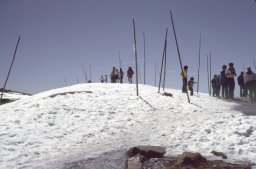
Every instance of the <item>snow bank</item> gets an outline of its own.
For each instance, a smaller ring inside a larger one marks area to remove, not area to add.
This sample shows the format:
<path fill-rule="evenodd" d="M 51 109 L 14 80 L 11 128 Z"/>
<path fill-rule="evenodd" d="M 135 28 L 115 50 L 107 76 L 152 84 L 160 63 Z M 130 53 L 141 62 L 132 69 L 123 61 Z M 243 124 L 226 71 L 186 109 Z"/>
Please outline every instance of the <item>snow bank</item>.
<path fill-rule="evenodd" d="M 134 84 L 101 84 L 93 83 L 91 84 L 80 84 L 69 87 L 51 90 L 15 102 L 0 106 L 0 168 L 54 168 L 61 168 L 63 163 L 81 158 L 91 157 L 112 150 L 128 148 L 138 145 L 158 145 L 167 147 L 167 155 L 171 155 L 180 154 L 184 151 L 189 151 L 198 152 L 210 159 L 217 159 L 210 152 L 213 150 L 225 153 L 228 157 L 227 161 L 232 162 L 246 161 L 251 162 L 256 162 L 256 132 L 252 132 L 249 138 L 237 133 L 243 133 L 250 128 L 254 131 L 256 128 L 255 122 L 256 116 L 245 116 L 240 112 L 232 110 L 236 103 L 227 102 L 201 93 L 191 97 L 191 104 L 187 103 L 186 95 L 182 94 L 180 90 L 167 89 L 166 91 L 173 94 L 173 97 L 167 97 L 157 92 L 157 88 L 145 85 L 139 85 L 139 93 L 140 97 L 136 97 L 136 88 Z"/>

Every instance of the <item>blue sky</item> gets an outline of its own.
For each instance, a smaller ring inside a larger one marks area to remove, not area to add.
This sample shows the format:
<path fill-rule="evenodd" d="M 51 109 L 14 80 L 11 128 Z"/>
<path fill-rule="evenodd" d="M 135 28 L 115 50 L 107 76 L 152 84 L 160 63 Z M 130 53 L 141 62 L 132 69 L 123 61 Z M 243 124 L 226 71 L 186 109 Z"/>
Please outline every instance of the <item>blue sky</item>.
<path fill-rule="evenodd" d="M 18 36 L 22 36 L 11 74 L 6 88 L 31 93 L 36 93 L 51 89 L 65 86 L 64 76 L 68 85 L 84 82 L 84 78 L 81 64 L 89 71 L 91 64 L 91 77 L 93 82 L 99 82 L 100 76 L 110 73 L 113 66 L 119 67 L 119 50 L 123 68 L 126 72 L 128 66 L 135 67 L 133 45 L 133 31 L 132 20 L 135 18 L 137 43 L 141 80 L 143 84 L 143 31 L 146 36 L 146 83 L 154 86 L 155 61 L 160 66 L 164 43 L 165 30 L 169 27 L 167 50 L 167 73 L 166 86 L 181 89 L 180 68 L 171 24 L 169 11 L 172 10 L 183 64 L 189 65 L 189 76 L 197 77 L 199 41 L 200 33 L 202 37 L 200 77 L 200 91 L 207 92 L 206 55 L 212 54 L 212 74 L 218 74 L 222 65 L 233 62 L 238 73 L 248 66 L 254 67 L 252 57 L 256 58 L 256 2 L 252 0 L 0 0 L 0 86 L 3 86 L 11 62 Z M 123 82 L 127 82 L 126 76 Z"/>

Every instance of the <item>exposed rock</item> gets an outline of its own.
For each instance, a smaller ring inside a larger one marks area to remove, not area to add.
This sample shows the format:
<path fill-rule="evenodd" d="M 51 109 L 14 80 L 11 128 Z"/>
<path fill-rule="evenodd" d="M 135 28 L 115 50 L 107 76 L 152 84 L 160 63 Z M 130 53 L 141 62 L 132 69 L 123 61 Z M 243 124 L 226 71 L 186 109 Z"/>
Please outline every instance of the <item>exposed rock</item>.
<path fill-rule="evenodd" d="M 165 154 L 165 150 L 163 147 L 153 146 L 139 146 L 131 148 L 128 152 L 128 157 L 130 157 L 127 161 L 127 169 L 251 169 L 252 164 L 231 164 L 224 161 L 218 160 L 216 160 L 212 161 L 208 160 L 199 153 L 185 152 L 181 155 L 177 157 L 163 157 L 164 152 Z M 227 158 L 225 154 L 220 152 L 212 151 L 216 155 L 224 157 L 222 158 Z M 154 156 L 158 156 L 159 157 L 154 157 Z"/>
<path fill-rule="evenodd" d="M 166 152 L 164 147 L 158 146 L 140 146 L 142 145 L 135 147 L 131 148 L 128 152 L 128 157 L 133 157 L 137 155 L 138 155 L 138 154 L 146 159 L 155 158 L 159 158 L 163 157 L 163 156 L 165 153 Z"/>
<path fill-rule="evenodd" d="M 210 152 L 216 156 L 220 156 L 224 159 L 227 159 L 227 157 L 224 153 L 215 151 L 216 150 L 214 150 Z"/>
<path fill-rule="evenodd" d="M 170 93 L 164 92 L 163 95 L 166 96 L 172 97 L 174 96 Z"/>
<path fill-rule="evenodd" d="M 199 153 L 184 152 L 183 154 L 178 157 L 178 160 L 176 164 L 181 165 L 189 165 L 196 166 L 201 164 L 199 163 L 205 163 L 207 162 L 206 158 L 205 158 Z"/>
<path fill-rule="evenodd" d="M 142 167 L 142 163 L 140 157 L 132 157 L 128 159 L 127 162 L 127 169 L 141 169 Z"/>
<path fill-rule="evenodd" d="M 157 151 L 161 150 L 165 152 L 165 150 L 163 147 L 149 146 L 138 146 L 131 148 L 127 153 L 127 150 L 118 150 L 105 153 L 97 157 L 93 158 L 81 159 L 77 161 L 70 161 L 65 163 L 63 169 L 251 169 L 252 164 L 247 163 L 241 164 L 233 164 L 220 160 L 216 160 L 212 161 L 208 160 L 203 157 L 198 153 L 194 153 L 186 152 L 179 156 L 167 157 L 162 156 L 158 158 L 146 156 L 150 158 L 148 159 L 142 155 L 135 152 L 141 152 L 145 153 L 157 150 Z"/>

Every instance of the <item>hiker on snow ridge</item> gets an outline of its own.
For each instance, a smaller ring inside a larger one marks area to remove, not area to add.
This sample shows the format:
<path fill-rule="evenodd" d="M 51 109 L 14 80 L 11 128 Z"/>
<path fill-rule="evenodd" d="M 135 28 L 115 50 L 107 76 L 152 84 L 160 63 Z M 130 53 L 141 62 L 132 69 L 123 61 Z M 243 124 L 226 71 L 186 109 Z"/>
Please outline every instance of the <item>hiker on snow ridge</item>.
<path fill-rule="evenodd" d="M 233 63 L 229 63 L 229 67 L 226 69 L 225 74 L 227 77 L 227 82 L 228 98 L 230 99 L 234 99 L 235 82 L 234 77 L 236 76 L 236 72 L 234 66 L 233 66 L 234 64 Z"/>
<path fill-rule="evenodd" d="M 187 93 L 187 73 L 188 67 L 186 64 L 183 68 L 181 73 L 180 74 L 182 77 L 182 83 L 183 81 L 182 89 L 182 93 Z"/>
<path fill-rule="evenodd" d="M 227 90 L 227 78 L 225 74 L 225 72 L 227 68 L 227 67 L 228 66 L 224 65 L 223 64 L 222 69 L 220 73 L 220 83 L 221 87 L 222 95 L 223 98 L 227 98 L 228 95 Z"/>
<path fill-rule="evenodd" d="M 250 101 L 251 103 L 256 102 L 256 74 L 252 72 L 250 67 L 248 67 L 246 72 L 244 76 L 244 82 L 245 86 L 249 91 L 249 95 Z"/>

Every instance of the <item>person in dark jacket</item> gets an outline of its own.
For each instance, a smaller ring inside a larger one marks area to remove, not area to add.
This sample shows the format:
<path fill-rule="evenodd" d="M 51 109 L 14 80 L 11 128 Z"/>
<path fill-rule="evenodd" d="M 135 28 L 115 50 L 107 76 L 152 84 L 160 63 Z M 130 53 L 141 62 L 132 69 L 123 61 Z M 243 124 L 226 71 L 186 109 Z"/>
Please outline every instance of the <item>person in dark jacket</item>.
<path fill-rule="evenodd" d="M 227 82 L 228 98 L 230 99 L 234 99 L 235 82 L 235 80 L 234 79 L 236 75 L 235 67 L 234 69 L 234 65 L 233 63 L 229 63 L 229 67 L 226 69 L 225 74 L 227 77 Z"/>
<path fill-rule="evenodd" d="M 120 73 L 119 71 L 120 77 L 120 83 L 123 83 L 123 79 L 124 73 L 121 67 L 120 69 Z"/>
<path fill-rule="evenodd" d="M 223 98 L 227 98 L 227 94 L 228 96 L 227 91 L 227 78 L 225 74 L 225 72 L 227 68 L 227 67 L 228 66 L 224 65 L 223 64 L 222 69 L 220 73 L 220 80 L 221 90 L 222 96 Z"/>
<path fill-rule="evenodd" d="M 218 93 L 216 93 L 218 98 L 219 96 L 220 98 L 220 90 L 221 86 L 220 81 L 220 75 L 218 75 L 217 78 L 217 86 L 216 90 L 217 88 L 216 92 Z"/>
<path fill-rule="evenodd" d="M 192 76 L 188 82 L 188 89 L 190 90 L 190 94 L 192 97 L 194 92 L 193 91 L 193 85 L 195 84 L 194 79 Z"/>
<path fill-rule="evenodd" d="M 187 93 L 187 80 L 188 72 L 187 74 L 188 67 L 186 64 L 183 68 L 181 73 L 180 74 L 182 77 L 182 83 L 183 81 L 182 89 L 182 93 Z"/>
<path fill-rule="evenodd" d="M 134 73 L 134 72 L 130 66 L 127 71 L 127 74 L 128 80 L 131 84 L 132 82 L 132 77 Z"/>
<path fill-rule="evenodd" d="M 250 67 L 248 67 L 246 72 L 244 76 L 244 83 L 246 87 L 249 91 L 249 95 L 250 101 L 251 103 L 256 102 L 256 74 L 252 72 Z"/>
<path fill-rule="evenodd" d="M 116 68 L 114 66 L 110 75 L 111 81 L 111 83 L 115 83 L 115 70 Z"/>
<path fill-rule="evenodd" d="M 240 97 L 246 97 L 247 95 L 247 91 L 244 84 L 244 72 L 242 71 L 238 77 L 237 80 L 238 84 L 240 88 Z"/>
<path fill-rule="evenodd" d="M 213 91 L 212 95 L 213 97 L 217 97 L 217 90 L 219 82 L 218 79 L 217 75 L 214 75 L 213 79 L 211 81 Z"/>

